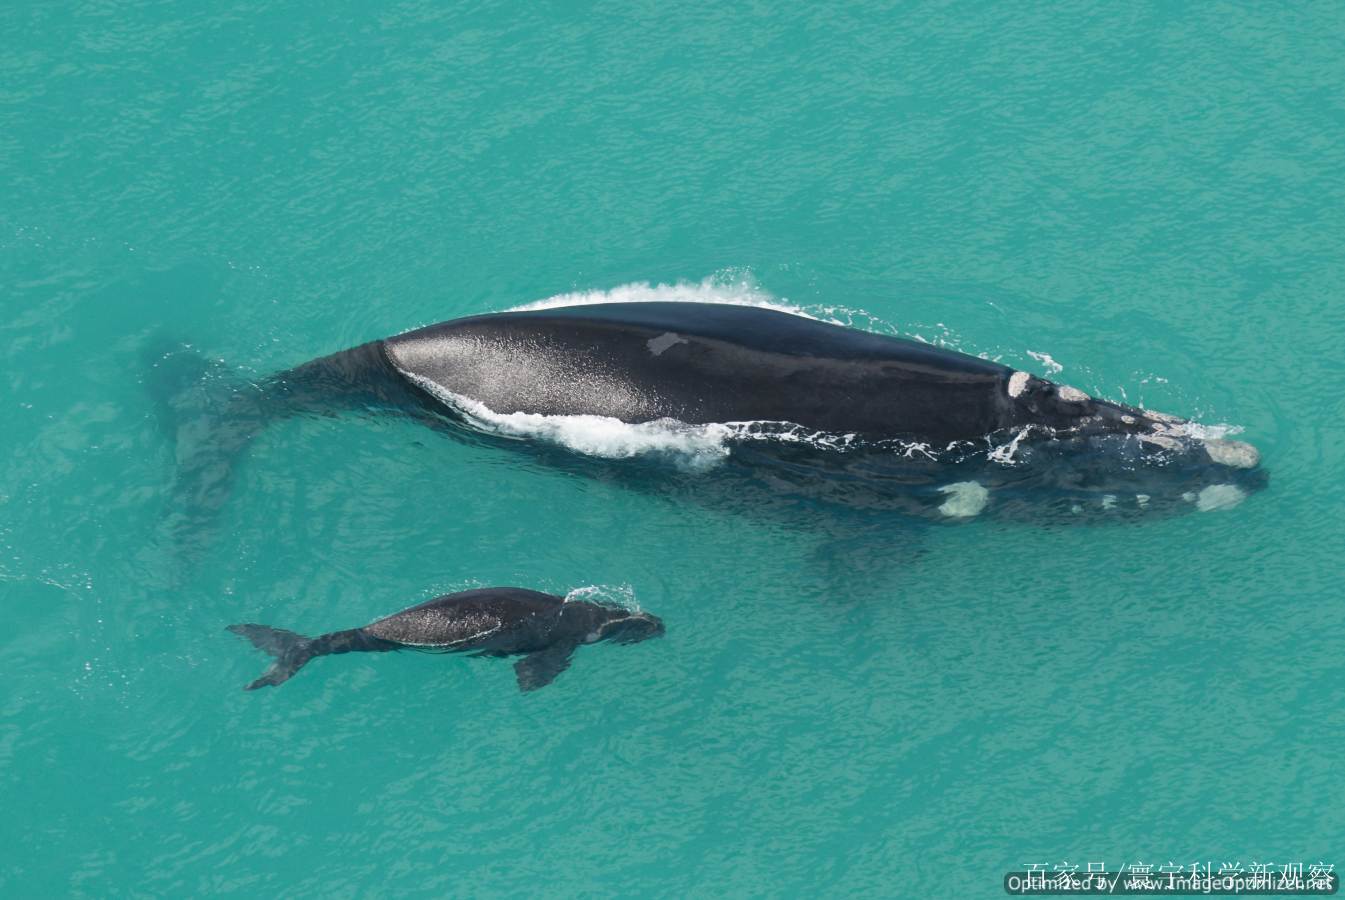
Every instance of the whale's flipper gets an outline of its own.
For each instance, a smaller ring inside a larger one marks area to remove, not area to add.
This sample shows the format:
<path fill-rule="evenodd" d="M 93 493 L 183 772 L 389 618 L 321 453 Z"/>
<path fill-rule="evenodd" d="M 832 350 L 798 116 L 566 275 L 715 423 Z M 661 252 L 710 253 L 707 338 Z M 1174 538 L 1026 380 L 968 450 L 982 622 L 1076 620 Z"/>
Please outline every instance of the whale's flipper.
<path fill-rule="evenodd" d="M 518 661 L 514 666 L 520 691 L 527 692 L 543 687 L 550 683 L 569 667 L 574 644 L 559 644 L 530 654 Z"/>
<path fill-rule="evenodd" d="M 277 658 L 270 668 L 244 689 L 253 690 L 261 687 L 278 685 L 291 677 L 314 656 L 321 655 L 315 646 L 316 641 L 294 632 L 256 624 L 238 624 L 229 626 L 228 630 L 249 640 L 257 647 Z"/>

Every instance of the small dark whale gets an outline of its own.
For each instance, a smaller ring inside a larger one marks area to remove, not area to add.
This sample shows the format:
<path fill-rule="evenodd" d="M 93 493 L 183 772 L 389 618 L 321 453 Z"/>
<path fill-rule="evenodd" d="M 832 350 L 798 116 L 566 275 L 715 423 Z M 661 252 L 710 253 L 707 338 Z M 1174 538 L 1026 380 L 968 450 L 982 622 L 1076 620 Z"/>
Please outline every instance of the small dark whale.
<path fill-rule="evenodd" d="M 317 656 L 359 651 L 382 652 L 409 649 L 432 652 L 470 652 L 481 657 L 526 654 L 514 665 L 520 691 L 530 691 L 547 685 L 569 666 L 572 652 L 581 644 L 607 640 L 629 644 L 664 634 L 662 620 L 646 613 L 518 588 L 497 587 L 472 590 L 442 596 L 361 627 L 310 638 L 288 631 L 255 624 L 237 624 L 228 627 L 277 659 L 270 668 L 245 689 L 250 690 L 282 683 Z"/>
<path fill-rule="evenodd" d="M 960 520 L 988 511 L 1012 516 L 1042 510 L 1068 520 L 1226 508 L 1267 483 L 1254 446 L 1212 436 L 1182 419 L 1106 400 L 997 363 L 924 343 L 862 331 L 770 309 L 729 304 L 656 302 L 599 304 L 479 315 L 445 322 L 324 356 L 201 404 L 188 398 L 175 411 L 181 506 L 206 514 L 222 506 L 233 459 L 267 424 L 294 415 L 356 411 L 405 415 L 460 435 L 480 434 L 503 418 L 511 436 L 528 436 L 590 421 L 719 439 L 725 460 L 754 475 L 850 506 L 893 508 L 937 520 Z M 168 369 L 191 358 L 168 353 L 157 364 Z"/>

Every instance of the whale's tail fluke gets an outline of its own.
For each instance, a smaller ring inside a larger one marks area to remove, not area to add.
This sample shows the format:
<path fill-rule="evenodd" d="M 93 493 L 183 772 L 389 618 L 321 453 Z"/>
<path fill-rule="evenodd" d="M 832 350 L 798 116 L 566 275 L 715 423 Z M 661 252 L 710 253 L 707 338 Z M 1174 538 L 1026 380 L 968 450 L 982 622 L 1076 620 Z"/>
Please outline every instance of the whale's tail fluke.
<path fill-rule="evenodd" d="M 228 626 L 228 630 L 247 639 L 258 648 L 276 657 L 275 662 L 258 678 L 246 686 L 245 690 L 254 690 L 262 687 L 278 685 L 292 677 L 301 667 L 314 657 L 321 654 L 315 640 L 290 631 L 256 624 L 236 624 Z"/>
<path fill-rule="evenodd" d="M 158 341 L 145 349 L 146 385 L 154 401 L 160 422 L 175 450 L 176 470 L 169 502 L 169 520 L 177 555 L 192 560 L 204 556 L 230 492 L 235 472 L 249 445 L 270 425 L 296 415 L 333 415 L 352 410 L 386 411 L 397 410 L 435 420 L 424 411 L 425 399 L 410 387 L 387 362 L 379 342 L 367 343 L 254 381 L 218 361 L 209 360 L 185 344 Z"/>
<path fill-rule="evenodd" d="M 146 349 L 146 381 L 160 424 L 174 448 L 175 473 L 168 503 L 169 526 L 179 555 L 194 559 L 202 556 L 229 493 L 235 470 L 246 448 L 274 416 L 275 404 L 264 387 L 251 383 L 217 361 L 210 361 L 187 346 L 162 343 Z"/>

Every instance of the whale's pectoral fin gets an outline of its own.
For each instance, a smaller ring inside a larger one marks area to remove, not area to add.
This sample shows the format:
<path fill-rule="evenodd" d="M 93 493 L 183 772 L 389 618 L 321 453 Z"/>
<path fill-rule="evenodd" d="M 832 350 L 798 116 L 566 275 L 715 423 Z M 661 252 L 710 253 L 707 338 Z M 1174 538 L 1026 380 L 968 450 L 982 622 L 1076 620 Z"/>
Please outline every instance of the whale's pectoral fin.
<path fill-rule="evenodd" d="M 550 683 L 569 667 L 574 646 L 570 644 L 562 644 L 529 654 L 517 662 L 514 666 L 520 691 L 527 692 L 543 687 Z"/>

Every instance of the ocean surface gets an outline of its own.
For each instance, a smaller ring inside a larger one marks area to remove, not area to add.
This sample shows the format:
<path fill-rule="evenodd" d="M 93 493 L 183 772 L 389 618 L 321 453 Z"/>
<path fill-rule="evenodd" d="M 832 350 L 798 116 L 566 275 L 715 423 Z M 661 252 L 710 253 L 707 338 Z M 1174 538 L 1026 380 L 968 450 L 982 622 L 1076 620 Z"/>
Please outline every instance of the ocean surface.
<path fill-rule="evenodd" d="M 1345 605 L 1341 589 L 1345 493 L 1345 6 L 1337 4 L 823 4 L 787 12 L 771 4 L 176 4 L 17 2 L 0 6 L 0 893 L 6 896 L 1003 896 L 1004 873 L 1034 864 L 1344 863 Z M 188 344 L 242 383 L 357 343 L 454 317 L 536 304 L 644 298 L 764 303 L 985 356 L 1098 394 L 1224 426 L 1261 449 L 1271 486 L 1229 509 L 1087 527 L 1043 527 L 984 518 L 915 530 L 896 517 L 854 538 L 833 511 L 772 515 L 638 485 L 670 461 L 623 433 L 552 433 L 560 454 L 631 457 L 628 477 L 601 478 L 387 417 L 294 418 L 263 433 L 239 462 L 228 501 L 186 565 L 165 527 L 177 450 L 152 401 L 154 346 Z M 349 627 L 455 589 L 502 584 L 607 597 L 662 616 L 667 636 L 632 646 L 586 646 L 553 686 L 521 695 L 508 661 L 413 654 L 360 654 L 317 660 L 280 689 L 243 692 L 267 660 L 224 627 L 254 621 L 311 634 Z"/>

